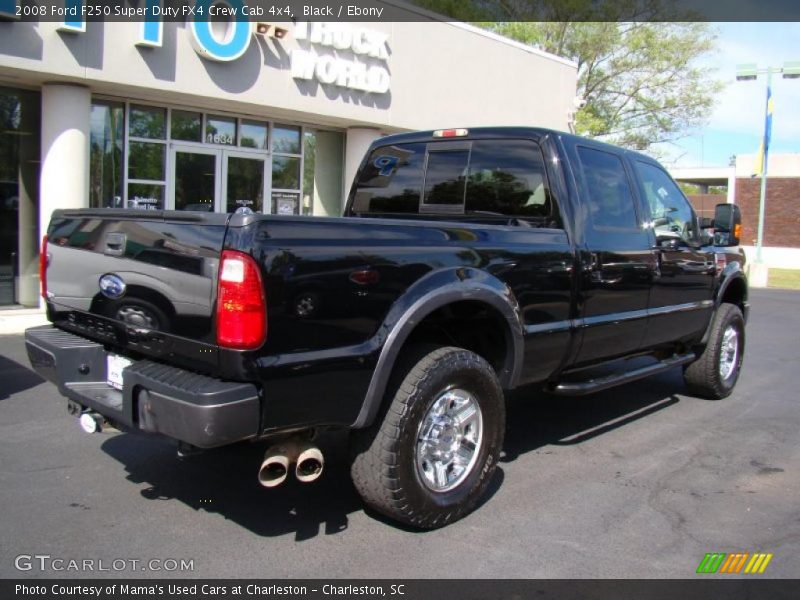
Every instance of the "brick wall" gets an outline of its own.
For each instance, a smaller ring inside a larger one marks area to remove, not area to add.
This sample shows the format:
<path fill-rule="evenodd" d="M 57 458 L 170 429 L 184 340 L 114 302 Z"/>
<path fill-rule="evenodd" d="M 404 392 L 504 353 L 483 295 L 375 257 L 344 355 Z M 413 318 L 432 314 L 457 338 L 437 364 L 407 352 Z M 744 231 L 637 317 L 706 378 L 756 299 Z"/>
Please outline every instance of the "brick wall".
<path fill-rule="evenodd" d="M 767 194 L 765 208 L 764 246 L 791 247 L 800 248 L 800 178 L 778 178 L 769 177 L 767 185 Z M 742 225 L 743 229 L 741 241 L 742 245 L 754 245 L 757 237 L 760 185 L 760 178 L 736 178 L 735 200 L 742 212 Z"/>

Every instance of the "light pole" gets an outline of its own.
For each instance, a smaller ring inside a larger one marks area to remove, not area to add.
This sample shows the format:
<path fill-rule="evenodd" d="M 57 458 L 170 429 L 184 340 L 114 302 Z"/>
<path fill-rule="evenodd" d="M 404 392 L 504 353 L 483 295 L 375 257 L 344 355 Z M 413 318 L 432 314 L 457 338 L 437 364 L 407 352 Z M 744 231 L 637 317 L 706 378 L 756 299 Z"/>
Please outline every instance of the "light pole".
<path fill-rule="evenodd" d="M 800 78 L 800 61 L 784 62 L 783 67 L 767 67 L 763 69 L 759 69 L 757 64 L 743 64 L 736 67 L 736 81 L 747 81 L 756 80 L 759 74 L 767 74 L 765 117 L 764 130 L 761 151 L 761 177 L 758 226 L 757 230 L 756 257 L 751 274 L 751 285 L 758 287 L 767 287 L 768 270 L 763 262 L 762 251 L 765 214 L 765 208 L 768 168 L 768 157 L 771 134 L 772 106 L 772 75 L 781 73 L 784 79 Z"/>

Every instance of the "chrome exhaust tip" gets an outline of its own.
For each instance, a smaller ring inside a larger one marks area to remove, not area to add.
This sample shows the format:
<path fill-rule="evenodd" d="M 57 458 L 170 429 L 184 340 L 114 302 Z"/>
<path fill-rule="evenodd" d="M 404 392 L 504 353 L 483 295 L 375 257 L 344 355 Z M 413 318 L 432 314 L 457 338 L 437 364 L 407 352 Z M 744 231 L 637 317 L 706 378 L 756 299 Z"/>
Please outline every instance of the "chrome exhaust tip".
<path fill-rule="evenodd" d="M 79 423 L 84 432 L 89 433 L 93 433 L 102 431 L 102 427 L 103 417 L 95 412 L 89 411 L 81 414 L 79 418 Z"/>
<path fill-rule="evenodd" d="M 298 455 L 295 471 L 295 475 L 299 482 L 308 483 L 315 481 L 321 476 L 324 466 L 324 458 L 320 449 L 315 446 L 309 445 L 304 445 Z"/>
<path fill-rule="evenodd" d="M 272 454 L 268 451 L 258 473 L 258 480 L 261 485 L 267 488 L 275 487 L 283 483 L 287 478 L 290 461 L 287 456 L 281 453 Z"/>

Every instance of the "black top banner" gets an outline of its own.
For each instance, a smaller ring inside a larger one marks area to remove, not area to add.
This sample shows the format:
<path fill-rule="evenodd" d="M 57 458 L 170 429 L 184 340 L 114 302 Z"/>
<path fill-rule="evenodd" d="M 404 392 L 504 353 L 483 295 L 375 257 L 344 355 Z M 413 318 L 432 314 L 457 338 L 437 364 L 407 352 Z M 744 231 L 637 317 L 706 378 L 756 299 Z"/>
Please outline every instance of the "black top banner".
<path fill-rule="evenodd" d="M 800 21 L 800 2 L 795 0 L 424 0 L 246 0 L 0 0 L 0 20 L 67 22 L 128 21 L 244 20 L 283 23 L 298 21 L 333 22 L 419 22 L 443 20 L 470 22 L 679 22 L 696 21 L 739 22 Z"/>
<path fill-rule="evenodd" d="M 282 599 L 303 600 L 385 598 L 400 600 L 520 600 L 525 599 L 548 600 L 601 600 L 609 599 L 664 600 L 715 600 L 794 600 L 800 588 L 798 580 L 728 579 L 699 579 L 693 580 L 341 580 L 161 580 L 84 579 L 0 580 L 0 598 L 6 600 L 27 598 L 33 600 L 120 600 L 181 598 L 214 600 L 223 599 L 263 600 Z"/>

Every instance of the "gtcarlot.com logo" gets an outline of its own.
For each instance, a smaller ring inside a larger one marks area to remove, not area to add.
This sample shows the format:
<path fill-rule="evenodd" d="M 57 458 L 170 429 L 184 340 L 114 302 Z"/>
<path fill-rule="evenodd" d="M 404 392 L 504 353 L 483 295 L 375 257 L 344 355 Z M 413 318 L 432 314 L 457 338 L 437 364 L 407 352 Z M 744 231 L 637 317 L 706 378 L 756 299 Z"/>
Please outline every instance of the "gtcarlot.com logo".
<path fill-rule="evenodd" d="M 67 558 L 57 557 L 47 554 L 20 554 L 14 560 L 14 567 L 19 571 L 92 572 L 154 571 L 181 572 L 194 571 L 194 559 L 154 558 L 149 559 L 129 558 Z"/>
<path fill-rule="evenodd" d="M 696 573 L 701 574 L 763 574 L 772 558 L 773 553 L 733 553 L 729 554 L 725 553 L 707 553 L 698 567 Z"/>

